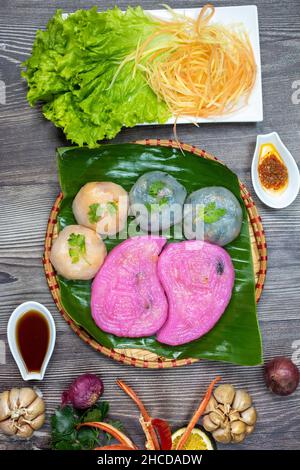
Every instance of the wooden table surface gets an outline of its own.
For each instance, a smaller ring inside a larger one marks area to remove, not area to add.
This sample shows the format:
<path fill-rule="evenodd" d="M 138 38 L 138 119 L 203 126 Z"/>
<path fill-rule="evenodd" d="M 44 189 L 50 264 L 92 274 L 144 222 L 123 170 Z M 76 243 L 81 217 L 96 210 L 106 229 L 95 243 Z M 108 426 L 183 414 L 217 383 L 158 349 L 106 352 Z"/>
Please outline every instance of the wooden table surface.
<path fill-rule="evenodd" d="M 42 264 L 43 243 L 49 212 L 59 190 L 54 148 L 68 144 L 63 135 L 51 122 L 45 120 L 38 108 L 31 109 L 26 101 L 26 84 L 20 78 L 20 65 L 30 54 L 36 30 L 45 26 L 57 7 L 70 11 L 95 4 L 96 0 L 90 1 L 0 0 L 0 78 L 6 86 L 6 104 L 0 104 L 0 331 L 0 391 L 24 384 L 7 345 L 6 327 L 9 316 L 18 304 L 27 300 L 35 300 L 47 305 L 54 317 L 57 328 L 56 348 L 43 382 L 38 384 L 45 396 L 48 417 L 59 403 L 61 393 L 76 376 L 85 372 L 100 374 L 105 384 L 105 397 L 111 404 L 111 416 L 124 422 L 126 429 L 138 444 L 142 445 L 143 439 L 135 406 L 115 385 L 116 378 L 123 378 L 139 392 L 153 416 L 168 419 L 174 428 L 185 425 L 210 380 L 219 373 L 226 382 L 247 388 L 252 395 L 259 414 L 256 430 L 243 444 L 223 448 L 257 449 L 297 449 L 300 444 L 300 389 L 290 398 L 275 397 L 265 388 L 261 367 L 242 367 L 223 363 L 203 361 L 191 366 L 169 370 L 145 370 L 119 364 L 101 355 L 83 343 L 60 317 L 46 284 Z M 299 164 L 300 158 L 300 105 L 292 102 L 293 82 L 300 79 L 300 1 L 263 0 L 258 2 L 262 64 L 264 119 L 263 123 L 201 125 L 198 129 L 191 125 L 178 126 L 180 139 L 203 148 L 219 157 L 253 190 L 250 177 L 250 167 L 257 134 L 277 130 Z M 300 361 L 300 308 L 300 197 L 288 208 L 276 211 L 262 205 L 255 197 L 265 228 L 269 252 L 269 261 L 266 285 L 258 310 L 265 361 L 277 355 L 293 356 Z M 47 424 L 28 441 L 21 441 L 0 435 L 0 449 L 34 449 L 47 448 L 50 444 L 48 419 Z M 172 138 L 172 127 L 150 126 L 123 130 L 115 141 L 126 142 L 141 138 Z M 162 1 L 145 0 L 133 3 L 127 0 L 117 2 L 120 7 L 138 3 L 147 8 L 158 6 Z M 179 1 L 168 1 L 172 7 L 195 7 L 199 2 L 185 0 Z M 246 0 L 214 2 L 215 5 L 248 4 Z M 100 1 L 101 8 L 113 7 L 114 1 Z M 6 346 L 6 358 L 2 356 Z"/>

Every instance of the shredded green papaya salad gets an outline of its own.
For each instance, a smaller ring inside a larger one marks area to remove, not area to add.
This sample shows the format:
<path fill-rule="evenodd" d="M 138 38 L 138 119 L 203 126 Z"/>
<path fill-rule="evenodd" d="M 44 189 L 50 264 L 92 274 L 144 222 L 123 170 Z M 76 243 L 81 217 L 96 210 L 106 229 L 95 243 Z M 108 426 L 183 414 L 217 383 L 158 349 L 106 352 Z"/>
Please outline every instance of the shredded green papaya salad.
<path fill-rule="evenodd" d="M 92 148 L 98 146 L 99 142 L 105 138 L 110 139 L 117 135 L 123 126 L 132 127 L 139 123 L 148 122 L 164 123 L 171 115 L 164 101 L 152 91 L 142 70 L 136 67 L 133 60 L 124 63 L 124 59 L 132 54 L 145 39 L 153 34 L 157 27 L 157 22 L 140 7 L 130 8 L 124 13 L 118 8 L 99 13 L 95 7 L 89 10 L 79 10 L 65 17 L 60 9 L 49 22 L 45 31 L 39 30 L 36 35 L 31 57 L 24 63 L 25 69 L 22 73 L 28 84 L 27 99 L 32 107 L 39 101 L 43 101 L 43 112 L 45 117 L 64 130 L 66 137 L 74 143 Z"/>

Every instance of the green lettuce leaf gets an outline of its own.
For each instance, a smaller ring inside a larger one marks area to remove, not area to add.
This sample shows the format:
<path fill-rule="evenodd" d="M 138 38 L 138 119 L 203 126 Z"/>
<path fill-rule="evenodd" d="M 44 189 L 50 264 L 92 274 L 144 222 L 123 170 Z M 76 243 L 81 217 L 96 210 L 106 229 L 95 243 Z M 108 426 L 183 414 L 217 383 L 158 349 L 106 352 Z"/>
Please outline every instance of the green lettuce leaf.
<path fill-rule="evenodd" d="M 39 101 L 45 102 L 43 109 L 44 116 L 63 129 L 68 139 L 77 144 L 96 148 L 99 141 L 105 138 L 111 139 L 120 131 L 123 126 L 132 127 L 139 123 L 148 122 L 166 122 L 170 115 L 165 103 L 158 98 L 147 83 L 144 71 L 134 67 L 134 61 L 127 62 L 118 70 L 124 59 L 135 51 L 138 45 L 154 32 L 157 25 L 156 21 L 145 13 L 141 7 L 130 8 L 124 13 L 116 7 L 100 14 L 95 7 L 89 10 L 79 10 L 65 18 L 59 9 L 49 22 L 45 31 L 38 30 L 33 47 L 32 55 L 24 64 L 26 70 L 21 73 L 28 83 L 27 99 L 32 107 Z"/>

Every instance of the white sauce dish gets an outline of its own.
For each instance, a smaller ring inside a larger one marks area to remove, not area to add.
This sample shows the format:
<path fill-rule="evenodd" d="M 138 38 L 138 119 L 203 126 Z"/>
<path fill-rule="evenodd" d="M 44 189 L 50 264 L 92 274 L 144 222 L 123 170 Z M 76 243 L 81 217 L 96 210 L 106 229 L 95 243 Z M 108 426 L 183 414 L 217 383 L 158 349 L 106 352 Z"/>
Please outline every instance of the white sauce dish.
<path fill-rule="evenodd" d="M 251 171 L 253 187 L 258 197 L 263 203 L 272 208 L 278 209 L 287 207 L 294 201 L 298 194 L 300 186 L 300 179 L 299 170 L 295 160 L 276 132 L 263 135 L 258 135 L 252 165 Z M 288 174 L 288 178 L 286 186 L 281 190 L 273 190 L 267 189 L 263 186 L 260 178 L 258 169 L 260 161 L 260 156 L 261 150 L 267 143 L 277 151 L 279 158 L 286 167 Z"/>
<path fill-rule="evenodd" d="M 9 347 L 24 381 L 33 380 L 43 380 L 46 369 L 53 352 L 56 339 L 56 327 L 52 315 L 46 307 L 38 302 L 28 301 L 20 305 L 14 310 L 9 319 L 7 327 L 7 335 Z M 32 364 L 39 361 L 39 367 L 29 366 L 30 362 L 30 356 Z M 27 342 L 27 350 L 26 347 L 26 340 Z"/>

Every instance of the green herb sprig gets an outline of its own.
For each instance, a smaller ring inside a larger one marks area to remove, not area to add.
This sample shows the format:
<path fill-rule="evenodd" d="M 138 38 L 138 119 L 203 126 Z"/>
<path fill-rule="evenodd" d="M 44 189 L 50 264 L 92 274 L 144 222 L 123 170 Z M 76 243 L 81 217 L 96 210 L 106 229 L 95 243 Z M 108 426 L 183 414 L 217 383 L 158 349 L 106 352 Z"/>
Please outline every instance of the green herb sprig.
<path fill-rule="evenodd" d="M 110 201 L 112 202 L 107 202 L 106 205 L 108 211 L 110 215 L 115 215 L 117 212 L 118 206 L 116 202 L 114 201 Z"/>
<path fill-rule="evenodd" d="M 210 202 L 205 206 L 200 209 L 198 214 L 198 218 L 204 220 L 204 223 L 209 224 L 215 223 L 216 222 L 222 218 L 227 212 L 228 211 L 224 208 L 220 208 L 216 207 L 216 202 Z"/>
<path fill-rule="evenodd" d="M 82 257 L 88 264 L 90 264 L 87 259 L 86 256 L 86 248 L 85 235 L 81 234 L 79 234 L 71 233 L 68 239 L 69 251 L 69 255 L 71 259 L 72 264 L 76 264 Z"/>
<path fill-rule="evenodd" d="M 89 206 L 88 216 L 89 222 L 93 224 L 98 222 L 103 216 L 106 209 L 108 213 L 113 216 L 117 213 L 118 206 L 116 201 L 110 201 L 108 202 L 104 204 L 94 203 Z"/>
<path fill-rule="evenodd" d="M 89 206 L 88 217 L 90 223 L 97 223 L 100 219 L 102 214 L 100 210 L 100 204 L 98 203 L 94 203 Z"/>
<path fill-rule="evenodd" d="M 52 448 L 56 450 L 91 450 L 98 446 L 106 445 L 111 441 L 111 436 L 95 428 L 89 428 L 83 427 L 78 430 L 77 426 L 82 423 L 89 422 L 98 422 L 106 420 L 106 422 L 115 426 L 120 430 L 124 428 L 120 422 L 112 421 L 106 419 L 109 411 L 109 404 L 105 401 L 99 401 L 92 407 L 81 413 L 71 406 L 59 407 L 54 413 L 51 418 L 51 434 Z"/>
<path fill-rule="evenodd" d="M 157 180 L 157 181 L 152 182 L 150 186 L 148 191 L 149 195 L 153 197 L 157 197 L 160 191 L 162 191 L 165 187 L 166 185 L 161 181 Z"/>

